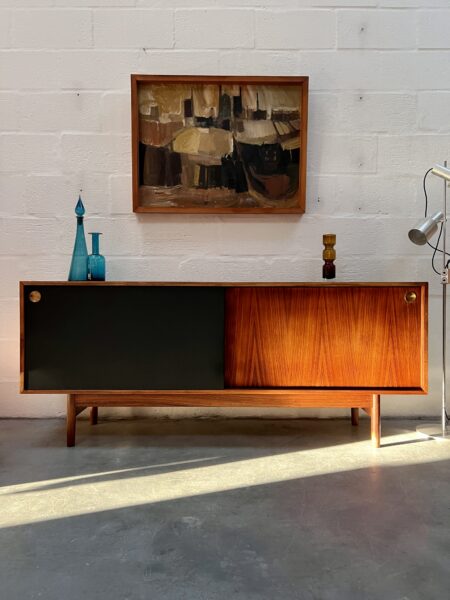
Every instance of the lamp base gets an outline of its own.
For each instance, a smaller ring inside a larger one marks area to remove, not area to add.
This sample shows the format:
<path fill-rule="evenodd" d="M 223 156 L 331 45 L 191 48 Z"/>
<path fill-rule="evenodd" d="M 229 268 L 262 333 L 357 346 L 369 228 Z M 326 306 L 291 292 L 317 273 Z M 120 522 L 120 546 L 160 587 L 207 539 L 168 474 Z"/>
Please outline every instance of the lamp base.
<path fill-rule="evenodd" d="M 435 439 L 439 441 L 446 441 L 450 442 L 450 429 L 448 425 L 444 428 L 439 423 L 435 423 L 431 423 L 429 424 L 425 424 L 416 428 L 416 432 L 426 437 Z"/>

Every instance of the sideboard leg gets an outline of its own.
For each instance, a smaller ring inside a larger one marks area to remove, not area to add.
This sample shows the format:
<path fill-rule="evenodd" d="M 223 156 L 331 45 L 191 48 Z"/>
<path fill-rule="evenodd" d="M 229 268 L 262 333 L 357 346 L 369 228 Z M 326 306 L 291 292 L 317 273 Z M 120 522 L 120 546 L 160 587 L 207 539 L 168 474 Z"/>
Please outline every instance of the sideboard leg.
<path fill-rule="evenodd" d="M 77 413 L 75 401 L 75 395 L 69 394 L 67 397 L 67 447 L 71 447 L 75 446 L 76 424 L 76 419 Z"/>
<path fill-rule="evenodd" d="M 372 397 L 371 423 L 371 435 L 372 443 L 375 448 L 380 448 L 381 429 L 380 406 L 380 395 L 374 394 Z"/>
<path fill-rule="evenodd" d="M 353 426 L 358 426 L 359 424 L 359 408 L 351 408 L 351 422 Z"/>
<path fill-rule="evenodd" d="M 94 406 L 96 407 L 91 407 L 90 414 L 90 421 L 91 425 L 96 425 L 98 422 L 98 407 Z"/>

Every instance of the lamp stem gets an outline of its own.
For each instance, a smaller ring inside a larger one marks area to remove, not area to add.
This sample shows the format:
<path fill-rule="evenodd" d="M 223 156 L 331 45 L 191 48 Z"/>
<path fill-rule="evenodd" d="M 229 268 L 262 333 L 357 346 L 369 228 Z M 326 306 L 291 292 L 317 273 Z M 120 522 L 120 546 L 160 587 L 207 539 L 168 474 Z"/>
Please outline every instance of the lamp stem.
<path fill-rule="evenodd" d="M 443 335 L 442 344 L 442 359 L 443 363 L 442 368 L 442 429 L 443 435 L 445 435 L 446 429 L 446 292 L 447 284 L 443 282 L 442 284 L 443 294 L 443 326 L 442 337 Z"/>
<path fill-rule="evenodd" d="M 443 161 L 445 166 L 437 166 L 431 170 L 434 174 L 444 179 L 443 212 L 436 213 L 436 218 L 440 217 L 441 225 L 439 240 L 442 234 L 442 270 L 441 274 L 442 296 L 442 380 L 441 425 L 431 424 L 417 427 L 418 433 L 437 440 L 444 440 L 450 442 L 450 429 L 448 426 L 449 421 L 447 417 L 446 402 L 446 390 L 447 386 L 446 371 L 447 329 L 447 298 L 448 272 L 447 260 L 446 247 L 447 211 L 447 186 L 450 181 L 450 171 L 447 167 L 447 161 Z M 410 231 L 414 231 L 414 235 L 410 236 L 411 241 L 415 241 L 415 230 Z"/>
<path fill-rule="evenodd" d="M 447 420 L 446 411 L 446 330 L 447 304 L 446 297 L 447 293 L 448 276 L 446 250 L 446 233 L 447 211 L 447 181 L 444 179 L 444 205 L 443 236 L 443 261 L 442 284 L 442 296 L 443 300 L 442 313 L 443 326 L 442 333 L 442 413 L 441 417 L 442 423 L 442 436 L 446 435 Z M 445 161 L 443 166 L 447 167 L 447 161 Z"/>

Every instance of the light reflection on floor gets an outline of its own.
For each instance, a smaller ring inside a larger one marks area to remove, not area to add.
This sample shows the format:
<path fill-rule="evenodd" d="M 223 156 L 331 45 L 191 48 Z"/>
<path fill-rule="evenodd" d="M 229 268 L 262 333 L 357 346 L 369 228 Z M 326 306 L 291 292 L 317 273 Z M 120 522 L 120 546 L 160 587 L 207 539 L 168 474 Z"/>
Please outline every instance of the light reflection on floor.
<path fill-rule="evenodd" d="M 421 442 L 427 441 L 413 429 L 390 433 L 388 425 L 379 450 L 373 449 L 365 436 L 360 435 L 358 441 L 340 433 L 345 422 L 333 421 L 340 435 L 334 439 L 331 449 L 325 441 L 324 447 L 309 447 L 311 432 L 304 429 L 317 428 L 317 421 L 301 422 L 299 433 L 290 423 L 291 435 L 285 435 L 281 446 L 273 445 L 272 435 L 267 438 L 269 452 L 263 450 L 258 457 L 247 457 L 231 452 L 218 453 L 219 447 L 215 446 L 215 439 L 211 437 L 212 447 L 202 446 L 205 456 L 195 458 L 105 470 L 95 470 L 95 461 L 92 465 L 92 472 L 20 483 L 0 488 L 0 526 L 7 527 L 48 520 L 171 500 L 311 477 L 323 476 L 369 468 L 373 475 L 378 469 L 419 464 L 450 459 L 450 448 L 432 442 L 425 445 Z M 84 456 L 91 442 L 96 441 L 90 452 L 99 446 L 99 439 L 90 436 L 102 429 L 102 446 L 114 456 L 114 442 L 129 439 L 116 431 L 118 427 L 123 428 L 123 423 L 105 422 L 95 430 L 88 431 L 74 449 L 62 449 L 69 460 Z M 326 431 L 334 427 L 329 423 L 320 421 Z M 195 421 L 191 444 L 195 447 Z M 141 429 L 146 424 L 137 422 L 133 425 Z M 52 449 L 46 448 L 46 455 L 49 460 Z M 135 440 L 130 440 L 132 448 L 136 449 Z M 165 441 L 169 444 L 171 438 L 169 433 Z M 54 449 L 55 454 L 60 455 L 61 449 Z"/>

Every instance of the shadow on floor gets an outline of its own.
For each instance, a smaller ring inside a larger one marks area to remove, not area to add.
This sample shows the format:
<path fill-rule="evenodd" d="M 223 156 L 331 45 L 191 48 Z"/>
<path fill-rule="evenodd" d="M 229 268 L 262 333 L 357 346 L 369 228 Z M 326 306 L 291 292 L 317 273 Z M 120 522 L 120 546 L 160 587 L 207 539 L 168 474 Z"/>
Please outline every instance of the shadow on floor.
<path fill-rule="evenodd" d="M 146 502 L 135 506 L 89 513 L 0 529 L 0 579 L 2 583 L 2 597 L 8 600 L 27 600 L 33 598 L 76 600 L 83 598 L 99 600 L 151 599 L 172 600 L 354 600 L 442 600 L 448 597 L 450 535 L 448 528 L 448 500 L 450 496 L 449 460 L 395 467 L 370 464 L 364 468 L 299 478 L 186 497 Z M 134 486 L 146 486 L 150 497 L 154 491 L 152 479 L 144 478 L 123 489 L 123 498 L 133 501 Z M 77 491 L 76 486 L 68 492 L 67 500 L 77 507 Z M 326 460 L 333 461 L 334 449 L 330 448 Z M 93 495 L 101 507 L 101 497 L 97 496 L 93 485 Z"/>

